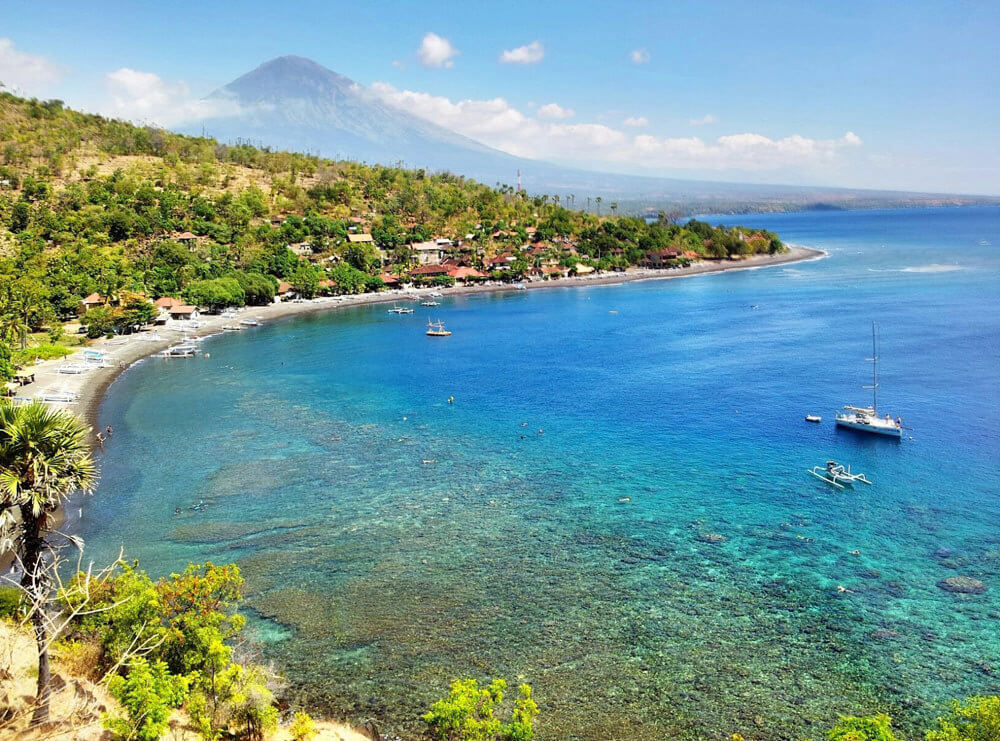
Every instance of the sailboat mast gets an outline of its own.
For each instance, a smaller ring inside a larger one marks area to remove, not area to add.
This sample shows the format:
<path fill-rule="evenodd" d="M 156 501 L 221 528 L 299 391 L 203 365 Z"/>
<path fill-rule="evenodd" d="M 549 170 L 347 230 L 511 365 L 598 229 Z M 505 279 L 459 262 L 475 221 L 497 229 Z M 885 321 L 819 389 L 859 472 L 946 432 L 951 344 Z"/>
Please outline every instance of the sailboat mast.
<path fill-rule="evenodd" d="M 877 365 L 878 359 L 876 343 L 876 330 L 875 322 L 872 323 L 873 355 L 872 361 L 873 363 L 873 383 L 872 387 L 873 393 L 873 409 L 877 413 L 877 389 L 878 385 L 877 378 Z"/>

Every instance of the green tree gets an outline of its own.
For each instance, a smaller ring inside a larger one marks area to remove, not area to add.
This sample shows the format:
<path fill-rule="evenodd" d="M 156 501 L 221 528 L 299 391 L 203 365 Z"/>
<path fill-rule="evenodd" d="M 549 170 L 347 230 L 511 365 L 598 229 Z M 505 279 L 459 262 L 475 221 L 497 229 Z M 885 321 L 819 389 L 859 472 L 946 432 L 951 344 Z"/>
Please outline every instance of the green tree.
<path fill-rule="evenodd" d="M 422 719 L 428 724 L 431 735 L 441 741 L 530 741 L 533 737 L 533 724 L 539 710 L 532 697 L 530 685 L 522 684 L 519 689 L 519 697 L 512 712 L 511 721 L 505 724 L 495 714 L 503 702 L 507 684 L 504 679 L 494 679 L 488 687 L 480 687 L 476 679 L 461 679 L 452 683 L 448 696 L 434 703 Z"/>
<path fill-rule="evenodd" d="M 48 563 L 43 555 L 46 547 L 45 537 L 50 517 L 74 492 L 91 490 L 96 481 L 96 467 L 90 453 L 89 428 L 80 418 L 68 411 L 50 409 L 40 402 L 17 406 L 11 400 L 0 400 L 0 551 L 13 550 L 18 556 L 22 570 L 21 587 L 28 598 L 39 656 L 36 706 L 32 723 L 46 722 L 49 714 L 50 677 L 48 624 L 46 614 L 51 602 L 51 583 L 47 569 Z M 20 520 L 15 520 L 14 511 L 18 513 Z"/>
<path fill-rule="evenodd" d="M 186 697 L 190 679 L 185 676 L 172 675 L 163 661 L 156 661 L 151 664 L 145 658 L 139 657 L 132 661 L 125 676 L 119 675 L 112 677 L 108 684 L 109 691 L 125 710 L 126 716 L 105 717 L 104 725 L 119 738 L 140 741 L 158 741 L 167 729 L 170 715 L 173 709 L 180 706 Z"/>
<path fill-rule="evenodd" d="M 951 715 L 937 720 L 937 728 L 926 733 L 926 741 L 995 741 L 1000 738 L 1000 696 L 980 696 L 968 698 L 964 702 L 953 701 Z"/>
<path fill-rule="evenodd" d="M 839 723 L 827 733 L 827 738 L 831 741 L 897 741 L 890 728 L 891 720 L 887 714 L 878 714 L 870 717 L 860 717 L 848 716 L 842 717 Z"/>
<path fill-rule="evenodd" d="M 316 296 L 318 288 L 319 276 L 315 267 L 308 263 L 301 262 L 297 269 L 292 274 L 289 278 L 289 282 L 297 293 L 304 298 L 310 299 Z"/>

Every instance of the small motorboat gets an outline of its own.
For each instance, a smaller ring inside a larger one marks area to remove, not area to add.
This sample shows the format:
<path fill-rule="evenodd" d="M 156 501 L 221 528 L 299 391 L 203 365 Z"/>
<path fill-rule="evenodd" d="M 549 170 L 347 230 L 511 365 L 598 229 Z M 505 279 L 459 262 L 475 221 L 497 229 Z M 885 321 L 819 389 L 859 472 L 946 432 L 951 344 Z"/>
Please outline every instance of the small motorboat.
<path fill-rule="evenodd" d="M 245 328 L 239 324 L 227 324 L 222 327 L 222 331 L 241 331 Z"/>
<path fill-rule="evenodd" d="M 436 301 L 432 300 L 426 300 L 421 302 L 420 301 L 420 305 L 426 307 L 436 307 L 440 305 L 440 303 Z"/>
<path fill-rule="evenodd" d="M 813 423 L 819 423 L 822 421 L 822 417 L 819 415 L 810 414 L 805 416 L 805 421 Z"/>
<path fill-rule="evenodd" d="M 401 315 L 406 314 L 410 314 L 414 313 L 414 309 L 409 307 L 402 307 L 395 304 L 391 309 L 387 310 L 387 313 Z"/>
<path fill-rule="evenodd" d="M 807 471 L 812 475 L 830 484 L 842 489 L 849 486 L 853 486 L 854 482 L 858 482 L 870 485 L 873 483 L 867 479 L 864 473 L 852 473 L 849 466 L 847 468 L 833 460 L 828 460 L 825 467 L 815 466 Z"/>
<path fill-rule="evenodd" d="M 426 333 L 428 336 L 439 337 L 451 336 L 452 332 L 444 328 L 443 323 L 439 321 L 435 322 L 428 321 L 428 328 Z"/>
<path fill-rule="evenodd" d="M 247 318 L 240 320 L 240 324 L 244 326 L 253 327 L 260 326 L 261 322 L 255 318 Z"/>

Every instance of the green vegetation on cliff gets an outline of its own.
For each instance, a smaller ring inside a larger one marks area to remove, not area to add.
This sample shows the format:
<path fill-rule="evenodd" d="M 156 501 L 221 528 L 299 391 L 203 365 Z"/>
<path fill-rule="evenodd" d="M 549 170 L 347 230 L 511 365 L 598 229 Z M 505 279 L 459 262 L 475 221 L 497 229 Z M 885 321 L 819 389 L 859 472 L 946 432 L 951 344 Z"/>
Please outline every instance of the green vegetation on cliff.
<path fill-rule="evenodd" d="M 79 314 L 82 299 L 96 293 L 108 308 L 88 322 L 90 336 L 125 330 L 147 318 L 134 313 L 141 298 L 178 297 L 210 307 L 269 303 L 282 281 L 303 296 L 380 290 L 383 270 L 404 280 L 453 281 L 449 276 L 410 276 L 419 259 L 411 245 L 435 238 L 449 239 L 453 267 L 466 266 L 481 278 L 520 279 L 530 272 L 542 278 L 580 269 L 614 270 L 641 263 L 668 268 L 699 257 L 714 258 L 782 250 L 777 235 L 758 230 L 716 227 L 693 221 L 685 225 L 616 216 L 609 218 L 565 208 L 557 196 L 531 195 L 505 187 L 492 188 L 451 174 L 340 162 L 175 134 L 69 110 L 58 101 L 27 100 L 0 91 L 0 344 L 0 376 L 10 376 L 13 350 L 39 343 L 38 333 Z M 371 234 L 371 241 L 349 241 L 350 234 Z"/>

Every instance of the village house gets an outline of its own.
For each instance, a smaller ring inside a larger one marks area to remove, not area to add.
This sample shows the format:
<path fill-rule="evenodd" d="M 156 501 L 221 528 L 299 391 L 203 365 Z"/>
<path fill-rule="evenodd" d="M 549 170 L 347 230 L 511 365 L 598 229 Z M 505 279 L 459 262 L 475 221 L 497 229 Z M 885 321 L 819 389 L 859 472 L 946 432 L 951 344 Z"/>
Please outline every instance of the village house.
<path fill-rule="evenodd" d="M 650 251 L 642 261 L 643 266 L 655 269 L 659 269 L 671 267 L 670 262 L 677 259 L 680 255 L 679 251 L 675 249 L 666 248 L 664 249 Z"/>
<path fill-rule="evenodd" d="M 170 318 L 175 321 L 196 319 L 199 315 L 199 311 L 197 307 L 181 304 L 175 304 L 168 309 Z"/>
<path fill-rule="evenodd" d="M 444 253 L 442 246 L 435 240 L 414 243 L 410 245 L 419 264 L 422 265 L 437 265 L 441 264 Z"/>
<path fill-rule="evenodd" d="M 474 279 L 479 279 L 488 277 L 488 275 L 472 267 L 464 266 L 451 266 L 448 270 L 448 275 L 457 281 L 462 282 L 467 282 Z"/>
<path fill-rule="evenodd" d="M 83 299 L 80 303 L 80 314 L 82 315 L 87 313 L 87 311 L 98 306 L 102 306 L 106 303 L 106 299 L 98 293 L 94 292 Z"/>
<path fill-rule="evenodd" d="M 276 296 L 280 299 L 284 299 L 292 297 L 295 292 L 291 284 L 281 280 L 277 289 Z"/>
<path fill-rule="evenodd" d="M 446 276 L 449 274 L 449 267 L 441 265 L 422 265 L 412 269 L 410 272 L 412 278 L 430 279 L 431 278 Z"/>
<path fill-rule="evenodd" d="M 314 251 L 310 243 L 306 242 L 299 242 L 301 243 L 289 244 L 287 248 L 299 257 L 307 257 L 313 255 Z"/>

